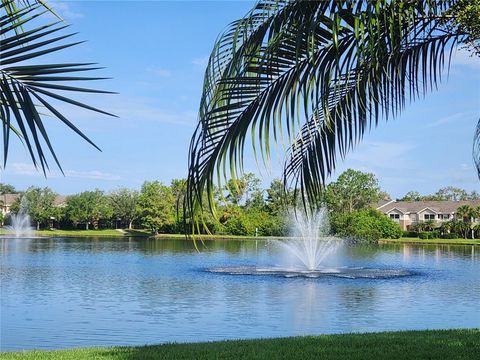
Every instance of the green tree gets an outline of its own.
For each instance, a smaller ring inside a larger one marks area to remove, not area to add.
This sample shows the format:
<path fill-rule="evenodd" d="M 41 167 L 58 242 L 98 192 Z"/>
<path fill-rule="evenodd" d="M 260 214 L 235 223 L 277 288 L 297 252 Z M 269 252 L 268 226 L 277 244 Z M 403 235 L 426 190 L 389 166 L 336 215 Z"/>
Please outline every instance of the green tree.
<path fill-rule="evenodd" d="M 232 23 L 219 38 L 212 51 L 205 75 L 197 129 L 191 139 L 187 199 L 192 214 L 202 209 L 197 204 L 205 190 L 211 194 L 218 174 L 241 178 L 246 138 L 251 133 L 257 159 L 267 163 L 274 143 L 285 143 L 288 149 L 283 171 L 285 184 L 299 189 L 310 205 L 315 205 L 322 198 L 326 179 L 334 172 L 338 159 L 342 158 L 362 139 L 365 132 L 379 123 L 380 119 L 397 117 L 408 103 L 437 88 L 454 47 L 459 43 L 472 46 L 478 43 L 477 30 L 480 26 L 479 0 L 435 1 L 424 0 L 292 1 L 261 0 L 243 18 Z M 480 157 L 480 140 L 475 152 L 475 158 Z M 480 138 L 480 121 L 476 135 Z"/>
<path fill-rule="evenodd" d="M 136 219 L 138 215 L 137 210 L 137 204 L 139 196 L 138 191 L 132 190 L 125 188 L 121 188 L 111 193 L 109 197 L 114 217 L 121 220 L 122 224 L 126 224 L 128 227 L 128 229 L 132 229 L 132 222 Z"/>
<path fill-rule="evenodd" d="M 398 201 L 419 201 L 423 200 L 423 197 L 419 192 L 415 191 L 410 191 L 406 193 L 402 198 L 398 199 Z"/>
<path fill-rule="evenodd" d="M 156 234 L 160 231 L 170 230 L 174 224 L 175 218 L 174 212 L 175 200 L 170 188 L 157 181 L 150 182 L 146 181 L 142 186 L 137 206 L 137 211 L 143 226 L 150 229 Z"/>
<path fill-rule="evenodd" d="M 380 212 L 374 209 L 364 209 L 346 213 L 341 213 L 333 214 L 332 219 L 332 229 L 334 233 L 343 237 L 352 238 L 357 240 L 376 241 L 382 238 L 400 238 L 402 234 L 402 230 L 398 224 L 390 219 Z"/>
<path fill-rule="evenodd" d="M 459 207 L 458 207 L 455 213 L 455 218 L 460 221 L 463 222 L 464 226 L 462 227 L 464 238 L 466 239 L 472 227 L 472 222 L 476 212 L 475 209 L 468 205 L 463 205 Z M 472 238 L 473 236 L 473 230 L 472 232 Z"/>
<path fill-rule="evenodd" d="M 381 194 L 377 179 L 374 174 L 348 169 L 340 175 L 336 181 L 329 184 L 326 189 L 325 197 L 328 208 L 333 212 L 346 213 L 366 208 L 376 203 L 380 198 Z"/>
<path fill-rule="evenodd" d="M 175 200 L 175 205 L 176 223 L 175 228 L 176 232 L 180 232 L 183 230 L 183 226 L 185 221 L 184 212 L 184 203 L 186 192 L 187 186 L 186 179 L 174 179 L 171 181 L 170 188 L 173 196 Z"/>
<path fill-rule="evenodd" d="M 0 193 L 1 195 L 8 194 L 13 194 L 18 193 L 13 185 L 8 184 L 0 183 Z"/>
<path fill-rule="evenodd" d="M 275 215 L 284 215 L 288 209 L 294 206 L 295 202 L 293 191 L 290 189 L 285 189 L 283 182 L 279 179 L 275 179 L 270 183 L 270 187 L 266 191 L 267 193 L 266 206 L 269 212 Z"/>
<path fill-rule="evenodd" d="M 439 189 L 433 196 L 438 200 L 448 200 L 452 201 L 467 200 L 469 199 L 469 196 L 466 190 L 459 188 L 451 186 L 450 186 Z"/>
<path fill-rule="evenodd" d="M 96 230 L 99 226 L 100 221 L 106 221 L 112 219 L 113 211 L 109 200 L 102 190 L 97 190 L 93 191 L 87 191 L 67 197 L 67 207 L 66 212 L 68 217 L 74 225 L 83 224 L 85 225 L 85 229 L 88 230 L 91 223 Z"/>
<path fill-rule="evenodd" d="M 26 204 L 28 213 L 32 221 L 36 223 L 37 230 L 39 230 L 42 225 L 47 225 L 56 214 L 54 206 L 54 202 L 56 195 L 50 188 L 29 187 L 22 195 L 16 198 L 10 209 L 13 213 L 17 213 L 20 209 L 20 204 L 23 197 Z"/>

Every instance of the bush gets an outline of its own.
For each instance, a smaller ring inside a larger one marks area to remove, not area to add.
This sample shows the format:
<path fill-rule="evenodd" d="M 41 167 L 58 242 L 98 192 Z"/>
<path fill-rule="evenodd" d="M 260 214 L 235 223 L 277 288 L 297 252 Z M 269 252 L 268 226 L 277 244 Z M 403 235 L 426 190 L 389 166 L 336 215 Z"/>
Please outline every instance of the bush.
<path fill-rule="evenodd" d="M 381 238 L 400 238 L 402 235 L 402 231 L 399 225 L 375 209 L 367 209 L 353 212 L 349 214 L 338 214 L 332 216 L 332 229 L 335 234 L 342 236 L 371 242 L 376 241 Z"/>
<path fill-rule="evenodd" d="M 422 239 L 438 239 L 439 237 L 439 233 L 436 231 L 431 231 L 429 232 L 420 232 L 419 234 L 419 238 Z"/>
<path fill-rule="evenodd" d="M 403 230 L 402 237 L 414 237 L 414 238 L 419 236 L 418 232 L 414 231 L 404 231 Z"/>
<path fill-rule="evenodd" d="M 441 238 L 446 239 L 455 239 L 459 237 L 459 235 L 455 233 L 446 233 L 442 235 Z"/>

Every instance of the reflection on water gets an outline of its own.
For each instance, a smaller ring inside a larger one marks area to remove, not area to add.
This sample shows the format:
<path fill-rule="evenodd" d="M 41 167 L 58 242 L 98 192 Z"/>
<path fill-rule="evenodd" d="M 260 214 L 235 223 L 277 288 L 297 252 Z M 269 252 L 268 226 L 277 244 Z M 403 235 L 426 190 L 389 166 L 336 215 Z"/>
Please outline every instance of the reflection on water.
<path fill-rule="evenodd" d="M 201 253 L 197 253 L 189 240 L 44 238 L 18 239 L 0 239 L 1 323 L 0 345 L 2 350 L 136 344 L 300 335 L 339 332 L 480 326 L 480 257 L 478 249 L 473 246 L 383 244 L 378 246 L 344 247 L 336 260 L 336 266 L 390 268 L 416 272 L 419 276 L 391 279 L 293 278 L 215 274 L 205 272 L 206 268 L 266 266 L 278 265 L 278 248 L 266 241 L 206 241 Z"/>

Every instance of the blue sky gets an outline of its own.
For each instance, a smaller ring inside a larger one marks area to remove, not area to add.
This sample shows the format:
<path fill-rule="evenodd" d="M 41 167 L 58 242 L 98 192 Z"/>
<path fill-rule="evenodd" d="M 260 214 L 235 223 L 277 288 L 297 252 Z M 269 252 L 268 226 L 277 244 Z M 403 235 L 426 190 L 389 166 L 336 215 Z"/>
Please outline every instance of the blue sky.
<path fill-rule="evenodd" d="M 34 169 L 25 151 L 18 141 L 13 143 L 7 167 L 1 173 L 1 180 L 22 189 L 31 185 L 48 186 L 63 195 L 98 188 L 108 191 L 123 186 L 139 188 L 144 180 L 160 180 L 168 184 L 172 178 L 181 178 L 186 176 L 188 144 L 196 122 L 204 70 L 209 53 L 218 34 L 232 21 L 246 13 L 254 3 L 250 1 L 102 1 L 67 2 L 51 1 L 55 8 L 72 25 L 70 30 L 81 32 L 75 38 L 89 41 L 54 57 L 56 61 L 96 61 L 107 68 L 98 73 L 113 79 L 96 83 L 99 88 L 117 91 L 119 95 L 76 97 L 121 116 L 112 118 L 60 105 L 71 118 L 103 151 L 98 152 L 56 121 L 50 118 L 47 125 L 66 174 L 62 175 L 52 165 L 52 172 L 46 177 Z M 383 189 L 395 198 L 412 189 L 429 194 L 444 186 L 453 185 L 469 190 L 480 189 L 473 165 L 471 152 L 473 132 L 480 114 L 480 60 L 471 58 L 463 52 L 457 52 L 449 78 L 440 87 L 438 91 L 409 106 L 401 116 L 387 124 L 383 123 L 364 138 L 364 142 L 339 165 L 336 174 L 349 167 L 375 173 Z M 273 162 L 270 173 L 262 176 L 265 184 L 281 174 L 281 159 Z M 259 172 L 251 161 L 246 167 L 248 171 Z"/>

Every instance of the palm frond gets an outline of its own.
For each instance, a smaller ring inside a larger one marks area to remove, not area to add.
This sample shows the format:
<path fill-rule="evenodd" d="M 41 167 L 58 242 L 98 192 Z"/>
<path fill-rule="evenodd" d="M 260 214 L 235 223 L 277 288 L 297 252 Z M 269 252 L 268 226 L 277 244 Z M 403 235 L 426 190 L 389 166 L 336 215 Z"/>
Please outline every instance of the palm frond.
<path fill-rule="evenodd" d="M 206 72 L 204 90 L 199 115 L 199 123 L 191 142 L 187 198 L 188 208 L 193 217 L 201 207 L 202 192 L 207 191 L 212 199 L 215 175 L 218 183 L 228 176 L 237 177 L 243 172 L 243 156 L 247 135 L 251 131 L 255 154 L 268 163 L 272 135 L 274 144 L 285 139 L 290 147 L 284 171 L 285 184 L 300 188 L 304 202 L 314 203 L 321 191 L 326 178 L 334 170 L 338 154 L 342 157 L 362 138 L 365 131 L 378 124 L 379 120 L 397 116 L 408 100 L 412 101 L 424 95 L 441 81 L 442 70 L 451 55 L 450 51 L 463 34 L 450 33 L 442 26 L 443 14 L 454 1 L 332 1 L 260 1 L 252 12 L 231 26 L 217 42 Z"/>
<path fill-rule="evenodd" d="M 480 118 L 477 124 L 476 129 L 474 136 L 473 149 L 473 156 L 474 162 L 476 166 L 477 172 L 479 178 L 480 180 Z"/>
<path fill-rule="evenodd" d="M 15 14 L 5 11 L 0 17 L 0 114 L 3 125 L 3 165 L 7 163 L 10 140 L 10 130 L 15 129 L 14 133 L 21 138 L 25 145 L 35 166 L 41 168 L 44 174 L 48 168 L 47 153 L 50 153 L 60 170 L 61 166 L 44 125 L 44 115 L 39 111 L 42 109 L 62 122 L 92 145 L 99 148 L 51 103 L 52 99 L 108 115 L 114 115 L 59 94 L 58 91 L 65 92 L 112 93 L 107 91 L 68 85 L 71 81 L 88 81 L 106 79 L 98 77 L 85 77 L 69 75 L 73 73 L 100 69 L 92 63 L 35 64 L 42 56 L 60 51 L 76 45 L 82 42 L 64 42 L 74 34 L 61 34 L 66 27 L 61 21 L 39 26 L 35 20 L 49 10 L 44 10 L 45 5 L 43 1 L 38 1 L 38 5 L 28 5 L 24 8 L 15 8 Z M 1 1 L 0 10 L 5 10 L 12 1 Z M 21 26 L 23 31 L 17 31 Z"/>

